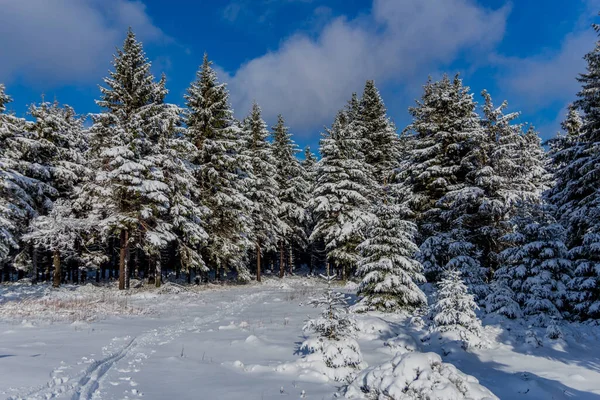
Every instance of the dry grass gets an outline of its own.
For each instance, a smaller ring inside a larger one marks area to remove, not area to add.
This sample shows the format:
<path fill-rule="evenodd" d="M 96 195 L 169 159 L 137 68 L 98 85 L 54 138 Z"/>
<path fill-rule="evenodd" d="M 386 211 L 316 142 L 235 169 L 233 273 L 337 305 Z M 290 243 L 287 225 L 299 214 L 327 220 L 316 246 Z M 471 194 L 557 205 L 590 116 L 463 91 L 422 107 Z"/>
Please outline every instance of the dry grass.
<path fill-rule="evenodd" d="M 0 318 L 27 320 L 41 320 L 49 322 L 70 322 L 83 321 L 88 322 L 116 315 L 141 315 L 151 313 L 150 309 L 145 309 L 131 305 L 128 296 L 121 295 L 110 289 L 104 288 L 87 289 L 71 291 L 61 290 L 51 291 L 47 296 L 36 298 L 27 298 L 6 302 L 0 305 Z"/>

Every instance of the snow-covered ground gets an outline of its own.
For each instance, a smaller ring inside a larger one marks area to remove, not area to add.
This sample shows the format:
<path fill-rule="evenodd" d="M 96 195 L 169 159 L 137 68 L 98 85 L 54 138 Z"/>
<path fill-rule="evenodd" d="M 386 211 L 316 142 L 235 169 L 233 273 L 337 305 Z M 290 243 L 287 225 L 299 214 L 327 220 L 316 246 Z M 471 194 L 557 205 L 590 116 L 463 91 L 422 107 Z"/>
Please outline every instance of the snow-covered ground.
<path fill-rule="evenodd" d="M 10 285 L 0 286 L 0 397 L 11 399 L 45 399 L 56 398 L 79 399 L 271 399 L 290 398 L 329 399 L 345 396 L 341 382 L 330 381 L 318 371 L 311 371 L 300 359 L 299 345 L 306 338 L 302 328 L 308 315 L 315 316 L 320 311 L 306 305 L 308 299 L 324 288 L 313 279 L 293 278 L 283 280 L 268 279 L 262 285 L 232 286 L 197 286 L 186 288 L 168 284 L 159 289 L 151 288 L 132 289 L 129 294 L 119 293 L 116 289 L 87 286 L 68 286 L 55 291 L 46 286 Z M 463 350 L 456 346 L 421 341 L 426 335 L 424 328 L 407 317 L 372 313 L 357 316 L 361 331 L 357 337 L 366 363 L 372 367 L 390 362 L 398 352 L 434 352 L 466 374 L 471 375 L 501 399 L 600 399 L 600 328 L 587 325 L 563 326 L 564 339 L 553 341 L 544 338 L 544 331 L 535 331 L 541 344 L 537 347 L 524 335 L 528 327 L 499 320 L 484 320 L 487 348 Z"/>

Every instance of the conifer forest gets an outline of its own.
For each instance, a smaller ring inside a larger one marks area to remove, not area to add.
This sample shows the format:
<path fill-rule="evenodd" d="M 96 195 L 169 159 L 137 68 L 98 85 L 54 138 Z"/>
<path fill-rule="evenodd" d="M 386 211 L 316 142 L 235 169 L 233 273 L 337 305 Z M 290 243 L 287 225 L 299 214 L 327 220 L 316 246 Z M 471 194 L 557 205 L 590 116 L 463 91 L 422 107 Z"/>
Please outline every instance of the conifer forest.
<path fill-rule="evenodd" d="M 300 149 L 284 114 L 270 127 L 256 101 L 243 119 L 235 118 L 227 86 L 207 53 L 178 105 L 167 102 L 169 75 L 155 76 L 141 41 L 130 27 L 115 52 L 110 69 L 96 93 L 97 113 L 86 114 L 50 98 L 30 105 L 26 117 L 12 112 L 11 86 L 0 83 L 0 397 L 11 399 L 135 399 L 278 399 L 283 396 L 312 399 L 600 399 L 600 171 L 600 37 L 589 43 L 585 69 L 572 78 L 579 86 L 557 132 L 547 141 L 503 99 L 493 99 L 489 92 L 474 93 L 459 74 L 430 77 L 408 110 L 410 124 L 399 127 L 393 122 L 374 80 L 366 80 L 363 91 L 347 94 L 347 102 L 322 130 L 318 148 Z"/>

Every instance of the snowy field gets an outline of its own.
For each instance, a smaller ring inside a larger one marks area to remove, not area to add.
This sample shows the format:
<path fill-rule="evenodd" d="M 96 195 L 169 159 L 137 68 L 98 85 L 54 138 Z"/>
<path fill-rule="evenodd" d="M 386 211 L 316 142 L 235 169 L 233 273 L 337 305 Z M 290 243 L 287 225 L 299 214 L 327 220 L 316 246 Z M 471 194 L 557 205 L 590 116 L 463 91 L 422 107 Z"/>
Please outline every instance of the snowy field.
<path fill-rule="evenodd" d="M 314 316 L 320 312 L 305 303 L 324 288 L 313 279 L 292 278 L 283 280 L 269 279 L 261 285 L 180 287 L 169 283 L 160 288 L 139 288 L 123 294 L 114 288 L 87 286 L 66 286 L 57 290 L 44 285 L 33 286 L 18 284 L 0 286 L 0 397 L 8 399 L 237 399 L 252 400 L 292 398 L 321 399 L 343 398 L 346 392 L 343 383 L 332 381 L 303 361 L 299 346 L 306 337 L 302 327 L 308 316 Z M 371 368 L 388 362 L 397 354 L 434 352 L 466 374 L 472 375 L 500 399 L 600 399 L 600 328 L 587 325 L 562 326 L 564 340 L 544 340 L 544 331 L 535 331 L 537 338 L 526 334 L 527 326 L 484 319 L 486 346 L 466 351 L 456 345 L 424 342 L 427 328 L 412 318 L 371 313 L 357 315 L 360 331 L 356 336 L 366 362 Z"/>

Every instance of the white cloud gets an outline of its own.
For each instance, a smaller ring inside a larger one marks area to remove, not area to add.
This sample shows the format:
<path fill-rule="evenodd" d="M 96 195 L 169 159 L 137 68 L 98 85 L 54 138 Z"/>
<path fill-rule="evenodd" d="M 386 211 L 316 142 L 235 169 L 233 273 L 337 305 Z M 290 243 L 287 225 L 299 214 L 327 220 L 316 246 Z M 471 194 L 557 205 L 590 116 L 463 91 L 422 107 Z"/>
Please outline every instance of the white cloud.
<path fill-rule="evenodd" d="M 568 34 L 563 41 L 559 49 L 550 53 L 540 54 L 525 58 L 508 58 L 496 57 L 491 60 L 503 69 L 499 79 L 500 87 L 512 97 L 519 96 L 519 99 L 526 100 L 522 103 L 528 108 L 535 111 L 557 102 L 566 102 L 574 100 L 575 95 L 580 86 L 576 79 L 579 73 L 584 72 L 585 68 L 584 54 L 591 50 L 597 37 L 592 29 Z"/>
<path fill-rule="evenodd" d="M 480 7 L 470 0 L 447 0 L 443 2 L 432 0 L 374 0 L 371 14 L 352 20 L 337 18 L 325 25 L 315 39 L 303 34 L 293 36 L 283 41 L 278 49 L 249 61 L 228 77 L 234 108 L 243 115 L 249 108 L 255 98 L 263 108 L 266 118 L 272 120 L 276 114 L 282 113 L 290 125 L 299 129 L 323 126 L 345 102 L 353 91 L 360 91 L 366 79 L 375 79 L 380 86 L 387 82 L 409 83 L 415 75 L 455 60 L 460 53 L 468 49 L 474 52 L 489 50 L 503 38 L 509 7 L 491 10 Z"/>
<path fill-rule="evenodd" d="M 127 27 L 131 25 L 142 40 L 155 41 L 170 40 L 167 36 L 153 24 L 146 12 L 145 5 L 140 1 L 116 0 L 0 0 L 0 47 L 2 51 L 2 60 L 0 64 L 0 82 L 10 82 L 17 79 L 49 86 L 67 83 L 72 84 L 94 81 L 108 69 L 110 58 L 116 46 L 123 40 Z"/>

